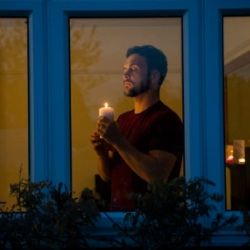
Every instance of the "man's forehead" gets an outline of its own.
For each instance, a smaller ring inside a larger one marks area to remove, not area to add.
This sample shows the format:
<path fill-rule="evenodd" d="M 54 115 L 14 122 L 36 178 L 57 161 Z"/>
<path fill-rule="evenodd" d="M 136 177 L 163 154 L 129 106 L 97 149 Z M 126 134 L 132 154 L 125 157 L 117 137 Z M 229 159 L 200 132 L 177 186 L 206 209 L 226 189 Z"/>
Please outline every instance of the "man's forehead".
<path fill-rule="evenodd" d="M 147 65 L 147 61 L 146 61 L 145 57 L 142 56 L 138 54 L 132 54 L 126 59 L 125 64 L 125 65 L 127 64 L 131 65 L 135 64 L 133 65 L 145 66 Z"/>

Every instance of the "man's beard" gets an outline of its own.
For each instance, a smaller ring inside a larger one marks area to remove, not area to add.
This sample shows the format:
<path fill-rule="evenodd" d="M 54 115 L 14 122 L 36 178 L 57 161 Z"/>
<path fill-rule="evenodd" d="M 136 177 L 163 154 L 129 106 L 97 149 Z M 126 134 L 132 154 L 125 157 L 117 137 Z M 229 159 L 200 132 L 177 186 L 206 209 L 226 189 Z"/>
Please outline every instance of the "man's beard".
<path fill-rule="evenodd" d="M 130 89 L 124 90 L 124 95 L 130 97 L 135 97 L 149 90 L 149 82 L 147 78 L 147 81 L 142 83 L 140 87 L 138 88 L 134 88 L 134 84 L 132 81 L 131 83 L 133 87 Z"/>

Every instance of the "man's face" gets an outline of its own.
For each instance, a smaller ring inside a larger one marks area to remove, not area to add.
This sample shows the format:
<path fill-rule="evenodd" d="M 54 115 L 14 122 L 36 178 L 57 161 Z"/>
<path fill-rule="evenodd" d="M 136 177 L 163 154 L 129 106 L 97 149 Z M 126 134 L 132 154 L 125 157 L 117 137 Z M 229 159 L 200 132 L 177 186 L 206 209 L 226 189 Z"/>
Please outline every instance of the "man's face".
<path fill-rule="evenodd" d="M 131 54 L 126 60 L 123 67 L 123 79 L 124 93 L 126 96 L 133 97 L 140 95 L 142 93 L 146 92 L 149 88 L 149 77 L 148 68 L 146 59 L 138 54 Z"/>

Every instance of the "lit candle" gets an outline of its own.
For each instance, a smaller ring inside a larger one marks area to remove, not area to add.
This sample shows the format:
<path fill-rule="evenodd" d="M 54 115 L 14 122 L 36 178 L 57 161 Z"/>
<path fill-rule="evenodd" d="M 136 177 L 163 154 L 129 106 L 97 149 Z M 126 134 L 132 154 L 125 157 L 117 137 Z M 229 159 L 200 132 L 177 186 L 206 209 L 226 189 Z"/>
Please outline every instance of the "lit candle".
<path fill-rule="evenodd" d="M 112 107 L 108 107 L 108 103 L 105 103 L 104 107 L 100 108 L 99 111 L 99 116 L 102 116 L 107 118 L 113 121 L 114 119 L 114 109 Z"/>

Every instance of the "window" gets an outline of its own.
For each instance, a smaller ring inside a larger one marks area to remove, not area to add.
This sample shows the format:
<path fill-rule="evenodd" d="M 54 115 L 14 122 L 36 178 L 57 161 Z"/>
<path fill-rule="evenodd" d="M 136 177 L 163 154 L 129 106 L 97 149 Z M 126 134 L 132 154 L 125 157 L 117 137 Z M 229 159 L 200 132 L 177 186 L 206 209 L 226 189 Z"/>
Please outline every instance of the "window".
<path fill-rule="evenodd" d="M 249 100 L 250 96 L 250 32 L 249 28 L 250 24 L 250 17 L 240 16 L 242 17 L 224 17 L 223 21 L 224 31 L 224 105 L 225 127 L 225 144 L 226 178 L 227 200 L 227 209 L 238 210 L 243 206 L 250 208 L 249 197 L 250 199 L 250 132 L 249 128 L 250 118 L 249 114 L 250 104 Z"/>
<path fill-rule="evenodd" d="M 7 207 L 11 206 L 12 200 L 9 196 L 9 184 L 18 182 L 19 178 L 19 173 L 21 170 L 21 178 L 28 178 L 29 154 L 29 145 L 28 141 L 29 137 L 28 131 L 28 85 L 27 32 L 27 18 L 0 18 L 0 95 L 0 174 L 1 178 L 0 185 L 0 201 L 8 203 Z"/>
<path fill-rule="evenodd" d="M 0 202 L 9 199 L 9 184 L 17 181 L 21 165 L 23 177 L 30 176 L 32 180 L 50 180 L 56 185 L 60 182 L 64 183 L 78 195 L 83 187 L 95 188 L 95 157 L 89 142 L 89 135 L 95 125 L 99 108 L 106 102 L 115 109 L 115 116 L 133 106 L 122 94 L 120 86 L 123 61 L 127 47 L 134 44 L 134 40 L 124 35 L 128 33 L 139 43 L 144 43 L 145 37 L 165 51 L 168 57 L 170 69 L 165 83 L 162 98 L 179 113 L 185 123 L 185 175 L 188 179 L 198 176 L 205 176 L 217 185 L 208 190 L 226 195 L 226 202 L 217 206 L 219 211 L 238 209 L 240 204 L 246 204 L 245 195 L 248 190 L 248 175 L 238 172 L 247 170 L 249 158 L 249 145 L 248 114 L 249 78 L 244 71 L 249 72 L 249 28 L 250 0 L 182 0 L 178 1 L 166 0 L 138 0 L 132 1 L 102 0 L 103 4 L 96 0 L 77 1 L 67 0 L 53 0 L 7 1 L 1 0 L 0 13 L 0 104 Z M 228 162 L 235 153 L 231 148 L 238 143 L 244 154 L 237 159 L 245 160 L 245 164 L 233 163 Z M 241 178 L 240 190 L 235 190 L 234 177 Z M 111 57 L 116 60 L 114 64 L 106 63 Z M 234 239 L 231 236 L 225 239 L 226 244 Z M 113 217 L 121 217 L 122 213 L 113 213 Z M 103 94 L 98 96 L 92 94 L 99 92 Z M 160 34 L 156 39 L 153 32 Z M 108 52 L 117 53 L 115 57 Z M 236 169 L 239 175 L 232 173 Z M 237 191 L 240 197 L 234 197 Z M 112 51 L 108 48 L 113 44 Z"/>
<path fill-rule="evenodd" d="M 72 190 L 78 195 L 81 190 L 85 187 L 89 187 L 94 191 L 98 180 L 96 163 L 97 157 L 90 142 L 90 134 L 95 128 L 98 115 L 98 110 L 106 102 L 115 109 L 115 119 L 121 113 L 133 108 L 133 101 L 129 98 L 124 97 L 122 87 L 122 69 L 127 49 L 135 45 L 151 44 L 163 50 L 167 56 L 168 60 L 168 73 L 161 89 L 161 99 L 174 110 L 183 120 L 182 77 L 182 18 L 178 17 L 160 18 L 155 17 L 143 18 L 71 18 L 70 23 L 71 93 L 71 142 L 72 164 Z"/>

